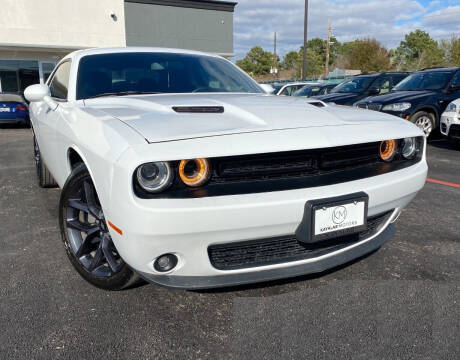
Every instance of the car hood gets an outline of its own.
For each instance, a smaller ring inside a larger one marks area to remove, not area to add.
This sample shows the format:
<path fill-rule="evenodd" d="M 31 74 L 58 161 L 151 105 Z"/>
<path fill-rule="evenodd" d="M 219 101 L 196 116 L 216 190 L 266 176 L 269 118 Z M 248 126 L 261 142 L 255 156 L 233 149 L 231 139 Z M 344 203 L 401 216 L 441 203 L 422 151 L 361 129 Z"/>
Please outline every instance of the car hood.
<path fill-rule="evenodd" d="M 321 100 L 325 102 L 333 102 L 339 104 L 350 104 L 356 101 L 360 98 L 361 94 L 349 93 L 329 93 L 331 94 L 322 95 L 314 97 L 315 98 Z"/>
<path fill-rule="evenodd" d="M 283 97 L 260 94 L 163 94 L 161 95 L 149 95 L 97 98 L 84 101 L 85 109 L 93 114 L 98 113 L 101 119 L 108 115 L 118 119 L 135 130 L 151 143 L 224 135 L 281 130 L 308 128 L 369 124 L 376 121 L 387 122 L 393 118 L 379 118 L 383 115 L 373 115 L 371 119 L 359 110 L 341 108 L 328 106 L 324 107 L 318 107 L 311 104 L 309 100 L 303 98 Z M 204 107 L 206 111 L 213 107 L 223 107 L 223 113 L 191 113 L 175 112 L 174 107 Z"/>
<path fill-rule="evenodd" d="M 363 100 L 365 102 L 371 101 L 375 103 L 389 104 L 399 102 L 409 102 L 423 98 L 430 97 L 433 93 L 432 91 L 420 90 L 422 91 L 396 91 L 381 95 L 369 97 Z"/>

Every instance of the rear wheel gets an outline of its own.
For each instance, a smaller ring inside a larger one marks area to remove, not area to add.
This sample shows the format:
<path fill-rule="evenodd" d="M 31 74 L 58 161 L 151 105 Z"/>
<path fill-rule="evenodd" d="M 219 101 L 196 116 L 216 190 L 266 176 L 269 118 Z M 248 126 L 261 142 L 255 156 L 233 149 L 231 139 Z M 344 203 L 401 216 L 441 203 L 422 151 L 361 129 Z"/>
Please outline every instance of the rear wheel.
<path fill-rule="evenodd" d="M 43 161 L 35 135 L 34 135 L 33 139 L 34 153 L 34 158 L 36 170 L 38 181 L 38 185 L 43 188 L 50 188 L 57 187 L 57 184 L 53 177 L 46 167 Z"/>
<path fill-rule="evenodd" d="M 80 164 L 73 170 L 62 191 L 59 210 L 61 234 L 67 254 L 72 264 L 82 277 L 95 286 L 108 290 L 120 290 L 130 286 L 137 282 L 138 277 L 123 260 L 119 254 L 111 238 L 103 212 L 92 180 L 84 164 Z"/>
<path fill-rule="evenodd" d="M 429 137 L 432 133 L 435 128 L 435 118 L 433 114 L 427 112 L 421 111 L 416 113 L 410 118 L 411 123 L 412 122 L 416 125 L 425 133 L 426 137 Z"/>

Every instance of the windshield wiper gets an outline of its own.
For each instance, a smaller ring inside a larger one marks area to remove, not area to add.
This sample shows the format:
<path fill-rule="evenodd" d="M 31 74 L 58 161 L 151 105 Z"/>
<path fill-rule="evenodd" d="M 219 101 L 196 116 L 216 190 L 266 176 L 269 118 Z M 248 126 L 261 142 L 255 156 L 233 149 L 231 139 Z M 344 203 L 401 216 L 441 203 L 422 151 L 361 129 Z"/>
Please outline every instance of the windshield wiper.
<path fill-rule="evenodd" d="M 101 97 L 118 96 L 134 95 L 151 94 L 161 94 L 161 92 L 152 92 L 134 91 L 122 91 L 118 92 L 111 92 L 103 93 L 89 97 L 87 98 L 89 99 Z"/>

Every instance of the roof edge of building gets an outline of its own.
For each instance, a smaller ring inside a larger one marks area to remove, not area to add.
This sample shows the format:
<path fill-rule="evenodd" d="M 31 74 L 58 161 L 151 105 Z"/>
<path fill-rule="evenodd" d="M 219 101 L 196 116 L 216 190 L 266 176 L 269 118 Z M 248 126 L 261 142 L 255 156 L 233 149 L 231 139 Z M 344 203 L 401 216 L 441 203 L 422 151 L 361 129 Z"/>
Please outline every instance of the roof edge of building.
<path fill-rule="evenodd" d="M 238 2 L 223 1 L 211 0 L 123 0 L 127 3 L 135 3 L 155 5 L 169 6 L 178 7 L 211 10 L 226 11 L 230 12 L 234 12 L 234 9 Z"/>

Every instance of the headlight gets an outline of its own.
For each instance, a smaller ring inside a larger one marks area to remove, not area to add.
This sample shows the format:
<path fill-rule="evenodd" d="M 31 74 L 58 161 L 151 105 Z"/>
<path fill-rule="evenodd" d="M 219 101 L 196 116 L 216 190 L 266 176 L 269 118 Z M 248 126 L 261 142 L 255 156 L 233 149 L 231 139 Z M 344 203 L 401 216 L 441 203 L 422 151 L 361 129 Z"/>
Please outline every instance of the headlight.
<path fill-rule="evenodd" d="M 381 142 L 380 147 L 380 155 L 381 159 L 387 162 L 390 162 L 394 157 L 397 151 L 397 141 L 395 140 L 386 140 Z"/>
<path fill-rule="evenodd" d="M 407 110 L 410 108 L 411 108 L 411 103 L 405 102 L 401 102 L 403 103 L 397 103 L 386 105 L 384 106 L 382 110 L 385 111 L 390 111 L 399 112 Z"/>
<path fill-rule="evenodd" d="M 139 166 L 136 172 L 136 177 L 139 185 L 146 191 L 152 193 L 156 193 L 160 192 L 164 190 L 170 186 L 173 180 L 173 173 L 168 162 L 153 162 L 151 163 L 147 163 Z"/>
<path fill-rule="evenodd" d="M 413 159 L 417 152 L 417 139 L 415 138 L 404 138 L 403 141 L 401 149 L 401 153 L 404 158 L 409 159 Z"/>
<path fill-rule="evenodd" d="M 446 111 L 447 112 L 456 112 L 457 110 L 457 108 L 456 104 L 452 103 L 451 103 L 447 106 Z"/>
<path fill-rule="evenodd" d="M 201 158 L 196 159 L 188 160 L 182 160 L 179 165 L 179 175 L 184 184 L 191 187 L 197 187 L 202 185 L 207 182 L 210 177 L 211 173 L 211 166 L 209 160 Z"/>

